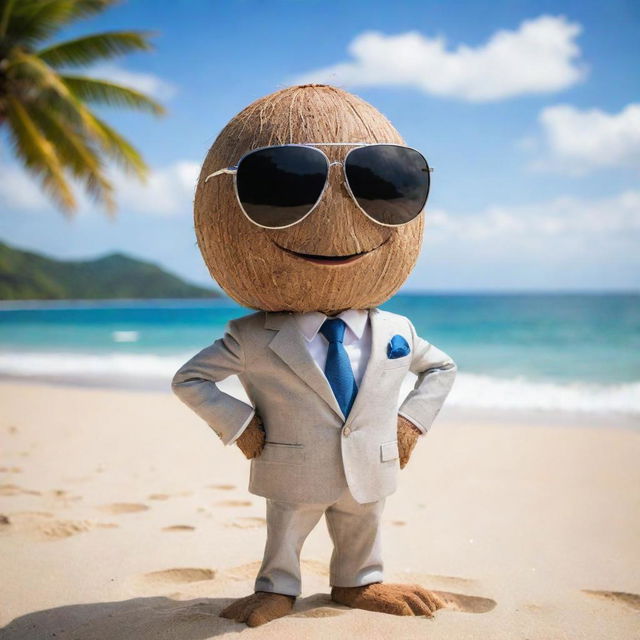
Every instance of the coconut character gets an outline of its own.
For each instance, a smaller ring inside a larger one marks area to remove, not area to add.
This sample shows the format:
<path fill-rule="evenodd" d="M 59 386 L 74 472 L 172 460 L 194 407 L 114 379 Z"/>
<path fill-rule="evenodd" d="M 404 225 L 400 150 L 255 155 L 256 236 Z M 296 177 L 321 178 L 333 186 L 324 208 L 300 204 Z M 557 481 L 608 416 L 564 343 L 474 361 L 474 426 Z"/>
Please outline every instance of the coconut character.
<path fill-rule="evenodd" d="M 262 565 L 256 577 L 254 593 L 232 603 L 219 614 L 254 627 L 289 613 L 301 591 L 300 550 L 308 534 L 324 515 L 334 546 L 330 567 L 331 598 L 342 605 L 397 615 L 430 615 L 444 605 L 437 595 L 418 585 L 385 583 L 379 531 L 385 498 L 396 489 L 398 471 L 404 468 L 418 439 L 428 431 L 453 383 L 457 368 L 451 357 L 418 335 L 409 318 L 377 309 L 399 289 L 415 265 L 421 246 L 430 170 L 422 153 L 408 146 L 389 120 L 366 101 L 337 87 L 318 83 L 288 87 L 256 100 L 230 120 L 213 143 L 202 166 L 195 195 L 195 228 L 199 248 L 212 276 L 230 297 L 256 312 L 230 322 L 223 337 L 198 353 L 175 373 L 171 389 L 215 431 L 225 445 L 236 444 L 251 462 L 249 492 L 266 498 L 267 536 Z M 251 405 L 221 391 L 216 383 L 231 375 L 238 375 Z M 398 408 L 400 386 L 409 371 L 418 375 L 415 387 Z"/>

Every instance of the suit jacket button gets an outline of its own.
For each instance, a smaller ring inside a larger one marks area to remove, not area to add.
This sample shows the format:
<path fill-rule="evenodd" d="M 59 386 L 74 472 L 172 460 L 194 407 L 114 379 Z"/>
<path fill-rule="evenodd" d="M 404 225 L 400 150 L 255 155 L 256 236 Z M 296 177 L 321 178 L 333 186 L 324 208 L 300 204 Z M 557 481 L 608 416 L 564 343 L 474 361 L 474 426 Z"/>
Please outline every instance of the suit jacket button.
<path fill-rule="evenodd" d="M 343 429 L 343 435 L 346 437 L 350 436 L 351 430 L 348 426 Z"/>

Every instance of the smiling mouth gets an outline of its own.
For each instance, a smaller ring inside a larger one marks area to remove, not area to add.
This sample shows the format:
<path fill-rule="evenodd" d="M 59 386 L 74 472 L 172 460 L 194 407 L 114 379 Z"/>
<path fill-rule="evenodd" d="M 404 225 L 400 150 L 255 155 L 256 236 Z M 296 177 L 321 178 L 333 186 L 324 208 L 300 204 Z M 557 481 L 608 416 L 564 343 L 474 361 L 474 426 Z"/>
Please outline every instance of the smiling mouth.
<path fill-rule="evenodd" d="M 282 246 L 274 242 L 277 247 L 283 251 L 291 255 L 316 264 L 334 266 L 347 264 L 355 262 L 383 246 L 388 240 L 388 239 L 377 246 L 370 250 L 352 254 L 335 256 L 331 256 L 315 254 L 309 254 L 297 252 Z"/>

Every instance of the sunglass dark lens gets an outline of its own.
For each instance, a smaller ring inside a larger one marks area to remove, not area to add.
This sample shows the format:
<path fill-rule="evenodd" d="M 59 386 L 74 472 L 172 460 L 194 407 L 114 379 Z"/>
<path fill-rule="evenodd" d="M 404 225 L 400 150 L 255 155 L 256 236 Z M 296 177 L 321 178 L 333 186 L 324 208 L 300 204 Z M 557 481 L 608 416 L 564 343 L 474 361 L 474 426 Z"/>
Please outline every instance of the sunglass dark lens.
<path fill-rule="evenodd" d="M 245 211 L 251 220 L 260 225 L 273 228 L 283 227 L 297 222 L 311 210 L 318 199 L 324 187 L 328 169 L 327 160 L 321 152 L 312 147 L 276 146 L 252 152 L 241 160 L 237 172 L 237 186 L 239 199 Z"/>
<path fill-rule="evenodd" d="M 360 207 L 373 219 L 386 225 L 399 225 L 413 220 L 423 209 L 428 196 L 430 181 L 429 167 L 424 157 L 416 150 L 403 146 L 381 144 L 361 147 L 352 150 L 346 158 L 345 169 L 350 188 Z"/>

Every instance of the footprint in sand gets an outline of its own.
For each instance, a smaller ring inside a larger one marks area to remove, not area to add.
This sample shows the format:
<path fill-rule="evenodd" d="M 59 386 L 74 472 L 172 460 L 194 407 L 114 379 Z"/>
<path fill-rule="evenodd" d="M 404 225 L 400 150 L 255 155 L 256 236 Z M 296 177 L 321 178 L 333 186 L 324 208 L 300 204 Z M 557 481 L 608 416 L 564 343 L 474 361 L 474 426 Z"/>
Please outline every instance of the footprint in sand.
<path fill-rule="evenodd" d="M 246 529 L 251 528 L 257 528 L 261 527 L 266 526 L 266 519 L 259 517 L 240 517 L 235 520 L 228 523 L 224 526 Z"/>
<path fill-rule="evenodd" d="M 110 523 L 103 523 L 92 520 L 66 520 L 54 519 L 53 514 L 47 512 L 25 511 L 2 516 L 0 530 L 4 533 L 26 535 L 39 540 L 56 540 L 66 538 L 98 528 L 117 528 L 118 524 Z"/>
<path fill-rule="evenodd" d="M 163 527 L 162 530 L 165 531 L 191 531 L 195 530 L 195 527 L 190 525 L 170 525 L 172 526 Z"/>
<path fill-rule="evenodd" d="M 166 500 L 174 496 L 189 496 L 193 495 L 193 491 L 187 490 L 171 494 L 163 493 L 154 493 L 149 495 L 147 499 L 154 500 Z"/>
<path fill-rule="evenodd" d="M 398 582 L 419 584 L 439 595 L 446 602 L 446 609 L 454 611 L 469 613 L 484 613 L 492 610 L 497 604 L 495 600 L 479 596 L 469 595 L 457 592 L 458 589 L 463 590 L 474 589 L 477 584 L 476 580 L 462 577 L 419 573 L 408 570 L 398 576 Z M 456 592 L 448 591 L 456 588 Z"/>
<path fill-rule="evenodd" d="M 349 608 L 340 606 L 333 603 L 328 595 L 322 594 L 316 594 L 299 602 L 298 607 L 303 607 L 303 610 L 290 615 L 290 617 L 318 618 L 329 617 L 333 617 L 350 612 Z M 496 606 L 496 602 L 491 599 L 452 593 L 437 591 L 433 592 L 437 594 L 445 601 L 446 605 L 445 609 L 465 613 L 485 613 L 492 610 Z"/>
<path fill-rule="evenodd" d="M 433 592 L 440 596 L 445 603 L 445 608 L 449 610 L 466 613 L 487 613 L 496 607 L 497 603 L 494 599 L 456 593 L 446 592 L 435 590 Z"/>
<path fill-rule="evenodd" d="M 224 570 L 224 579 L 229 578 L 233 580 L 239 580 L 254 579 L 262 563 L 261 561 L 253 562 L 241 565 Z"/>
<path fill-rule="evenodd" d="M 290 616 L 293 617 L 316 618 L 332 617 L 348 613 L 350 609 L 335 604 L 330 598 L 329 594 L 315 594 L 306 598 L 299 600 L 297 605 L 298 611 Z M 439 591 L 434 591 L 445 601 L 448 610 L 467 613 L 485 613 L 492 610 L 497 604 L 493 599 Z"/>
<path fill-rule="evenodd" d="M 135 512 L 145 511 L 150 508 L 146 505 L 138 503 L 110 503 L 112 504 L 103 505 L 98 507 L 101 511 L 112 514 L 134 513 Z"/>
<path fill-rule="evenodd" d="M 17 485 L 13 484 L 2 484 L 0 487 L 0 496 L 14 496 L 26 494 L 41 495 L 40 491 L 25 489 Z"/>
<path fill-rule="evenodd" d="M 213 484 L 211 485 L 207 485 L 207 488 L 210 488 L 218 490 L 222 490 L 226 491 L 233 490 L 237 487 L 236 486 L 231 484 Z"/>
<path fill-rule="evenodd" d="M 636 610 L 640 610 L 640 595 L 626 592 L 609 591 L 589 590 L 582 590 L 584 593 L 598 597 L 600 597 L 615 603 L 621 603 L 627 605 Z"/>
<path fill-rule="evenodd" d="M 251 501 L 243 500 L 225 500 L 221 501 L 215 502 L 215 506 L 238 507 L 244 507 L 253 505 Z"/>
<path fill-rule="evenodd" d="M 215 577 L 216 571 L 204 568 L 171 568 L 173 569 L 160 570 L 144 574 L 138 577 L 143 582 L 152 585 L 183 584 L 211 580 Z"/>

